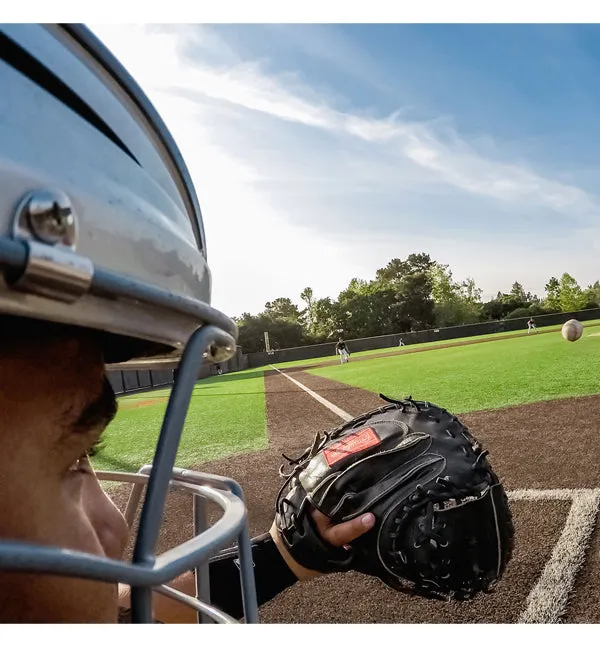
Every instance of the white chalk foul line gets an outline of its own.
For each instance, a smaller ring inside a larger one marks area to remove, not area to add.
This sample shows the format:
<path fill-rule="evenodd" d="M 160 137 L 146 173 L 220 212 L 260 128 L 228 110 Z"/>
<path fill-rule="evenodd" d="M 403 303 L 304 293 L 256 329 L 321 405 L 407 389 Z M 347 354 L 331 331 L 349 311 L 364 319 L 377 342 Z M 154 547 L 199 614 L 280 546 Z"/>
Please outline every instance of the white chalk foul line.
<path fill-rule="evenodd" d="M 600 489 L 520 489 L 506 492 L 510 500 L 538 501 L 559 500 L 572 502 L 571 508 L 561 535 L 540 577 L 527 598 L 527 606 L 519 618 L 519 623 L 558 623 L 565 612 L 579 570 L 583 565 L 600 506 Z M 320 403 L 344 420 L 351 420 L 352 416 L 305 386 L 295 379 L 271 365 L 271 367 L 307 393 Z"/>
<path fill-rule="evenodd" d="M 270 367 L 278 372 L 307 393 L 317 401 L 344 420 L 347 421 L 354 419 L 351 415 L 330 402 L 295 379 L 272 365 Z"/>
<path fill-rule="evenodd" d="M 591 536 L 595 526 L 600 500 L 600 490 L 539 490 L 540 496 L 531 494 L 536 491 L 520 490 L 517 494 L 530 493 L 523 498 L 536 500 L 541 499 L 568 498 L 567 493 L 571 493 L 572 505 L 561 535 L 539 579 L 527 598 L 527 606 L 519 619 L 519 623 L 558 623 L 566 611 L 569 597 L 574 586 L 578 571 L 584 563 Z"/>
<path fill-rule="evenodd" d="M 510 499 L 517 500 L 537 501 L 556 500 L 563 500 L 572 501 L 577 498 L 586 496 L 591 497 L 595 495 L 600 495 L 600 488 L 567 488 L 563 489 L 524 489 L 507 491 L 507 494 Z"/>

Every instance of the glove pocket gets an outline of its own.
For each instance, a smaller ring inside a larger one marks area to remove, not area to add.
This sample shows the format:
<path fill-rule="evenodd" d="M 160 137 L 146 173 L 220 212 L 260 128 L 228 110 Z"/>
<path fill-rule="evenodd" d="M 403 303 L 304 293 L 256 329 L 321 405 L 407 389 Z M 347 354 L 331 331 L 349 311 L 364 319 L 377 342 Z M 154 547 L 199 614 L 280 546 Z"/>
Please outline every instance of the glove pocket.
<path fill-rule="evenodd" d="M 379 504 L 392 498 L 396 501 L 402 501 L 412 493 L 416 484 L 426 484 L 442 474 L 446 465 L 445 459 L 437 454 L 427 454 L 429 443 L 428 439 L 418 439 L 413 447 L 389 450 L 361 459 L 336 476 L 323 481 L 309 496 L 312 503 L 336 522 L 346 521 L 366 512 L 377 510 Z"/>
<path fill-rule="evenodd" d="M 489 591 L 501 577 L 512 553 L 514 528 L 507 500 L 502 485 L 481 486 L 470 495 L 443 505 L 431 502 L 419 508 L 407 518 L 398 510 L 391 509 L 384 518 L 378 532 L 377 546 L 382 563 L 390 575 L 385 580 L 390 586 L 399 587 L 390 576 L 410 581 L 434 597 L 454 598 L 462 600 L 469 599 L 481 591 Z"/>

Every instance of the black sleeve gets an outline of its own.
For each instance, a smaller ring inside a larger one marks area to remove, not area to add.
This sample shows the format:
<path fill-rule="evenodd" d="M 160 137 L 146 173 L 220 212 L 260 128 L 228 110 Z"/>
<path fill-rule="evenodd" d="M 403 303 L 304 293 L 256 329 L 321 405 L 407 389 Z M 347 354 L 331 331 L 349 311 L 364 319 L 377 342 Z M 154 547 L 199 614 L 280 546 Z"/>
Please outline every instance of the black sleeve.
<path fill-rule="evenodd" d="M 259 606 L 268 601 L 296 582 L 297 578 L 284 561 L 269 533 L 267 533 L 252 540 L 252 552 L 258 602 Z M 222 552 L 209 563 L 210 587 L 211 603 L 234 618 L 243 618 L 240 579 L 240 572 L 236 561 L 238 556 L 237 547 Z"/>

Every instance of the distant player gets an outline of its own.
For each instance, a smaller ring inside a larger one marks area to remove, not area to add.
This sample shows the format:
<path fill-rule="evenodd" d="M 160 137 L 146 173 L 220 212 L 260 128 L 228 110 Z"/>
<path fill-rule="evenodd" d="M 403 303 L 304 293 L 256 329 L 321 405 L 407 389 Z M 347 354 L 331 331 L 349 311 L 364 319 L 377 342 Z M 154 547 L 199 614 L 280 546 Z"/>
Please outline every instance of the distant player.
<path fill-rule="evenodd" d="M 336 352 L 340 357 L 340 364 L 347 363 L 349 360 L 350 355 L 348 350 L 347 345 L 341 337 L 336 345 Z"/>
<path fill-rule="evenodd" d="M 536 332 L 536 326 L 535 321 L 533 317 L 530 317 L 530 318 L 527 323 L 528 329 L 528 334 L 532 331 Z"/>
<path fill-rule="evenodd" d="M 401 337 L 399 339 L 398 346 L 404 346 L 406 345 Z"/>
<path fill-rule="evenodd" d="M 222 368 L 220 364 L 217 364 L 216 367 L 216 371 L 218 375 L 222 375 Z"/>

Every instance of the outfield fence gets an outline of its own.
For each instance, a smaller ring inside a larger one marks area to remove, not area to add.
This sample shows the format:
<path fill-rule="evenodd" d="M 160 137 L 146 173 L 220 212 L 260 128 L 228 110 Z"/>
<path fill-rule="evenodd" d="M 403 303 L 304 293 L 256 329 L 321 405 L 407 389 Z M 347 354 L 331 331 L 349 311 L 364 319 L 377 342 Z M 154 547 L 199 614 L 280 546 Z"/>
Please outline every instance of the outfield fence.
<path fill-rule="evenodd" d="M 150 370 L 147 369 L 143 370 L 112 370 L 108 372 L 108 378 L 116 395 L 121 395 L 127 393 L 141 392 L 160 387 L 167 387 L 173 384 L 173 370 Z"/>
<path fill-rule="evenodd" d="M 394 347 L 398 346 L 401 338 L 406 345 L 448 340 L 459 338 L 527 329 L 528 317 L 514 319 L 492 321 L 411 332 L 403 332 L 365 338 L 346 340 L 350 353 Z M 271 353 L 259 352 L 247 354 L 247 366 L 252 368 L 277 363 L 317 358 L 336 355 L 335 349 L 336 341 L 313 345 L 276 350 Z M 572 318 L 582 321 L 600 319 L 600 307 L 576 312 L 548 314 L 534 317 L 537 327 L 559 325 Z"/>
<path fill-rule="evenodd" d="M 401 338 L 406 345 L 455 339 L 527 329 L 527 321 L 529 317 L 515 319 L 494 321 L 411 332 L 403 332 L 372 337 L 347 340 L 350 352 L 358 352 L 397 347 Z M 171 386 L 174 380 L 173 374 L 178 362 L 143 362 L 116 368 L 109 367 L 108 377 L 117 395 L 140 392 Z M 262 352 L 244 354 L 238 345 L 235 357 L 219 365 L 223 374 L 250 368 L 255 368 L 276 363 L 335 356 L 336 341 L 313 345 L 275 350 L 270 353 Z M 580 311 L 535 316 L 536 326 L 541 327 L 559 325 L 572 318 L 585 322 L 591 320 L 600 319 L 600 308 Z M 217 374 L 216 364 L 202 366 L 197 379 L 201 379 Z"/>
<path fill-rule="evenodd" d="M 162 387 L 170 387 L 174 382 L 174 374 L 178 364 L 178 361 L 160 361 L 141 361 L 137 363 L 128 363 L 121 366 L 109 366 L 107 375 L 116 395 L 120 395 L 147 391 Z M 234 358 L 219 364 L 223 374 L 243 369 L 247 367 L 246 355 L 242 353 L 241 347 L 238 346 Z M 216 364 L 205 364 L 200 369 L 198 379 L 218 374 Z"/>

